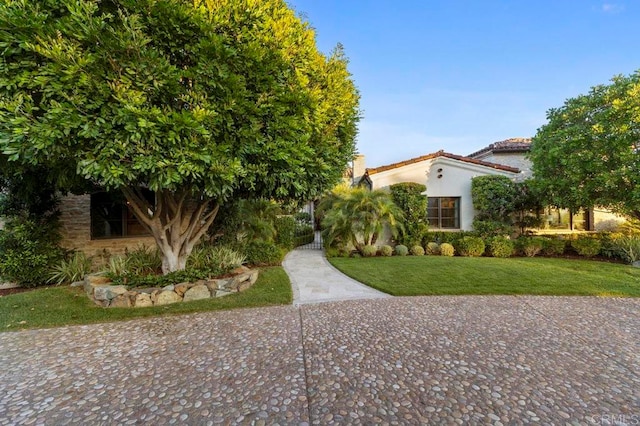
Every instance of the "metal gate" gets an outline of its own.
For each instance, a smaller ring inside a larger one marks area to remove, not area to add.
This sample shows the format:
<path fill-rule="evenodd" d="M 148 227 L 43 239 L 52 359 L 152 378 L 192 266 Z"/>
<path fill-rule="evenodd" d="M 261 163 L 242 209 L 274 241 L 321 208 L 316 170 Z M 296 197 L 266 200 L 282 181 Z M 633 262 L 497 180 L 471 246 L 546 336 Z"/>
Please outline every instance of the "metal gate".
<path fill-rule="evenodd" d="M 322 238 L 318 222 L 315 216 L 315 206 L 314 202 L 307 202 L 295 216 L 296 221 L 295 238 L 295 245 L 299 249 L 323 250 Z"/>

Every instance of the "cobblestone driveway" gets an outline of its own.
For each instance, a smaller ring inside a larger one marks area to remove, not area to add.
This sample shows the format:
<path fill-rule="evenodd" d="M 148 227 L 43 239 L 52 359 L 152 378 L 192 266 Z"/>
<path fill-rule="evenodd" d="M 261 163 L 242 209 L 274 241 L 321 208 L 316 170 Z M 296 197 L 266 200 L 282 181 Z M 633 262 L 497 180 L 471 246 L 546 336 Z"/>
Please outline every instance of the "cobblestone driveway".
<path fill-rule="evenodd" d="M 0 334 L 0 424 L 333 424 L 616 424 L 640 425 L 640 300 L 567 297 L 420 297 L 338 302 L 325 304 L 240 310 L 108 324 Z"/>

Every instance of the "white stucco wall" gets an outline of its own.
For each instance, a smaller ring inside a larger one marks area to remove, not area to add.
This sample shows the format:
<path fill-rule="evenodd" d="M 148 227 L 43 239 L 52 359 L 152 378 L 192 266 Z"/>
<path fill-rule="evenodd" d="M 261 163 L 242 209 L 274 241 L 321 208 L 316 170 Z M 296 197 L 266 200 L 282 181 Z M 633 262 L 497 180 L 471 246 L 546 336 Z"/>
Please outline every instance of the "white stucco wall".
<path fill-rule="evenodd" d="M 424 161 L 373 174 L 370 178 L 372 182 L 372 190 L 388 188 L 390 186 L 394 184 L 406 182 L 412 182 L 426 185 L 427 179 L 427 173 L 433 160 L 432 158 Z"/>
<path fill-rule="evenodd" d="M 427 185 L 427 197 L 460 197 L 460 230 L 472 230 L 472 224 L 475 213 L 471 197 L 471 179 L 477 176 L 494 175 L 502 175 L 511 178 L 517 178 L 518 174 L 469 163 L 444 157 L 437 158 L 423 161 L 418 163 L 407 165 L 371 175 L 372 189 L 384 189 L 394 184 L 404 182 L 413 182 Z M 439 179 L 438 175 L 443 175 Z M 443 171 L 438 172 L 439 168 Z"/>
<path fill-rule="evenodd" d="M 460 197 L 460 229 L 465 231 L 473 229 L 472 224 L 475 214 L 471 196 L 471 182 L 474 177 L 490 175 L 502 175 L 513 179 L 519 175 L 509 172 L 454 160 L 444 157 L 439 157 L 434 160 L 428 173 L 427 186 L 427 197 Z"/>

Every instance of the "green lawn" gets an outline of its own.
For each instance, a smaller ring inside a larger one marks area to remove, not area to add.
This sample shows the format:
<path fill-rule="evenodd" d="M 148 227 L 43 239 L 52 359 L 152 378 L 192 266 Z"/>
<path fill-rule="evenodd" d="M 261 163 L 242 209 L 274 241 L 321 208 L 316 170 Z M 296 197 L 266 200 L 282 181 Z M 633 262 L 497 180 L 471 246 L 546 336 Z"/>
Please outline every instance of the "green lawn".
<path fill-rule="evenodd" d="M 66 325 L 116 321 L 153 316 L 189 313 L 238 308 L 288 304 L 292 303 L 292 292 L 289 278 L 281 267 L 261 269 L 258 281 L 247 291 L 217 299 L 201 300 L 158 307 L 140 308 L 101 308 L 91 303 L 81 288 L 61 287 L 51 287 L 0 297 L 0 331 L 7 331 L 34 328 L 54 327 Z"/>
<path fill-rule="evenodd" d="M 346 258 L 333 258 L 329 259 L 334 266 L 349 276 L 372 287 L 395 296 L 436 295 L 577 295 L 610 296 L 640 296 L 640 269 L 624 265 L 593 261 L 552 258 L 511 258 L 510 259 L 426 256 L 409 256 L 404 257 Z"/>

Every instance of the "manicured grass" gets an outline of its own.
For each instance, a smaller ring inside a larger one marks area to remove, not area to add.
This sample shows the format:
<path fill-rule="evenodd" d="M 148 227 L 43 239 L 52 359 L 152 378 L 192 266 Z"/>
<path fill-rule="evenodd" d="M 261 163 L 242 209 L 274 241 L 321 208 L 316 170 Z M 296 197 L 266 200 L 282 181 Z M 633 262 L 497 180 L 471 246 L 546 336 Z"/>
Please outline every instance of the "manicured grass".
<path fill-rule="evenodd" d="M 606 296 L 640 296 L 640 269 L 624 265 L 593 261 L 553 258 L 511 258 L 510 259 L 426 256 L 404 257 L 348 258 L 333 258 L 329 259 L 333 265 L 347 275 L 374 288 L 395 296 L 436 295 L 581 295 Z"/>
<path fill-rule="evenodd" d="M 101 308 L 91 303 L 82 288 L 60 287 L 51 287 L 0 297 L 0 331 L 7 331 L 34 328 L 54 327 L 66 325 L 116 321 L 153 316 L 201 312 L 227 309 L 290 304 L 292 300 L 292 290 L 288 276 L 281 267 L 261 269 L 258 281 L 251 288 L 244 292 L 216 299 L 201 300 L 158 307 L 140 308 Z"/>

